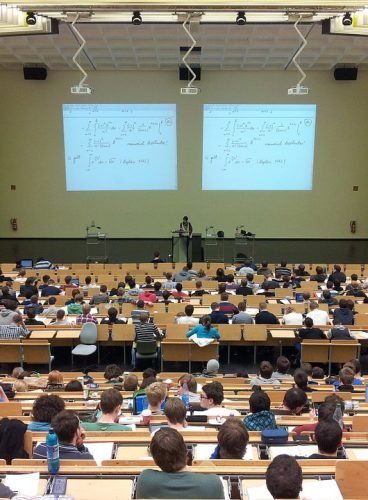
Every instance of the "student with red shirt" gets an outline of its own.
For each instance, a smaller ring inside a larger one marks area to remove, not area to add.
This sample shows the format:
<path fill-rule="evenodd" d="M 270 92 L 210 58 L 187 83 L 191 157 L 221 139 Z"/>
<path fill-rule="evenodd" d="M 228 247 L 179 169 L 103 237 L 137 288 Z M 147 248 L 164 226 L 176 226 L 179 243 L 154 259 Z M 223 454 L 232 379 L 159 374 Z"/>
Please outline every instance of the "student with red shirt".
<path fill-rule="evenodd" d="M 324 402 L 319 406 L 318 411 L 318 421 L 314 422 L 310 424 L 305 424 L 296 427 L 291 431 L 299 435 L 303 432 L 314 432 L 316 427 L 319 422 L 333 418 L 337 403 L 339 403 L 341 407 L 342 413 L 344 413 L 344 401 L 338 396 L 334 394 L 328 396 Z M 344 426 L 343 431 L 349 430 Z"/>

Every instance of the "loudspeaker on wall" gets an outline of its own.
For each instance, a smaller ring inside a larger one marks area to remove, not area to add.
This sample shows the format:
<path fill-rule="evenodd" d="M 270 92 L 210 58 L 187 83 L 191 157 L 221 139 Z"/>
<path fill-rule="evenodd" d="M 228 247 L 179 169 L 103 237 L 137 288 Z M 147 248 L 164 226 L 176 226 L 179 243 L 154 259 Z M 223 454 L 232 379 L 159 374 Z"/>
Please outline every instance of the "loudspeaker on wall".
<path fill-rule="evenodd" d="M 339 67 L 334 69 L 334 76 L 335 80 L 357 80 L 358 71 L 358 67 Z"/>
<path fill-rule="evenodd" d="M 24 79 L 27 80 L 46 80 L 47 76 L 47 68 L 45 67 L 23 67 Z"/>

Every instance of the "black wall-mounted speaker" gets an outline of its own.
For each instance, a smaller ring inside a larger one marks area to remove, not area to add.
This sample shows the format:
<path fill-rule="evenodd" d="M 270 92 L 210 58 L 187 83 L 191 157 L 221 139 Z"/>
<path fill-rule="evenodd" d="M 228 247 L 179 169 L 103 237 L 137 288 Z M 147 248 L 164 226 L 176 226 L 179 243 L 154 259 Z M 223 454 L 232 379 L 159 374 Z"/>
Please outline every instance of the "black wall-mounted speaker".
<path fill-rule="evenodd" d="M 334 69 L 334 76 L 335 80 L 357 80 L 358 71 L 358 67 L 339 67 Z"/>
<path fill-rule="evenodd" d="M 46 80 L 47 76 L 47 68 L 43 67 L 23 67 L 24 79 L 27 80 Z"/>
<path fill-rule="evenodd" d="M 186 66 L 180 64 L 179 69 L 179 79 L 182 80 L 189 81 L 192 79 L 192 75 L 188 70 Z M 201 69 L 199 65 L 191 65 L 191 69 L 193 70 L 196 75 L 196 81 L 200 81 L 201 79 Z"/>

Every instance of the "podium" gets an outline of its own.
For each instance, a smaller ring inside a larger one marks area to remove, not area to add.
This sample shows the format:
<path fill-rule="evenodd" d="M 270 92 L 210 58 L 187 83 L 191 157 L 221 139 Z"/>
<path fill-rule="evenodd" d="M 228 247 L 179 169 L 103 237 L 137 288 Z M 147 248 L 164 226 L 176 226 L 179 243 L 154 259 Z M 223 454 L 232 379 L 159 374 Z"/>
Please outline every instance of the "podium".
<path fill-rule="evenodd" d="M 224 238 L 217 237 L 217 235 L 207 234 L 204 241 L 204 257 L 205 261 L 210 262 L 210 261 L 215 262 L 224 262 Z"/>
<path fill-rule="evenodd" d="M 86 258 L 87 262 L 108 262 L 107 247 L 107 236 L 105 232 L 101 232 L 97 227 L 93 226 L 91 227 L 87 227 L 86 232 Z"/>
<path fill-rule="evenodd" d="M 255 234 L 244 235 L 240 233 L 235 233 L 234 240 L 234 247 L 233 262 L 242 262 L 245 257 L 250 259 L 254 259 L 255 241 Z"/>
<path fill-rule="evenodd" d="M 189 237 L 189 233 L 181 230 L 172 231 L 172 250 L 173 262 L 188 262 L 188 260 L 191 260 L 191 238 Z"/>

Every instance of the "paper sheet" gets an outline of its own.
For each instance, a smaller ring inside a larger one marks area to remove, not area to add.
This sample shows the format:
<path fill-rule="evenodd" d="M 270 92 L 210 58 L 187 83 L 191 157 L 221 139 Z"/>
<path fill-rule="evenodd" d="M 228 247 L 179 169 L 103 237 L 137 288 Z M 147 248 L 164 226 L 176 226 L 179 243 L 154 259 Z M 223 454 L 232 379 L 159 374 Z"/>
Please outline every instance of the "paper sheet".
<path fill-rule="evenodd" d="M 216 447 L 216 443 L 209 443 L 205 444 L 199 444 L 193 447 L 193 457 L 194 459 L 205 460 L 209 460 L 211 455 Z M 243 457 L 244 460 L 253 460 L 253 449 L 252 445 L 248 444 L 246 448 L 246 451 Z"/>
<path fill-rule="evenodd" d="M 307 457 L 314 453 L 318 453 L 318 447 L 315 445 L 303 445 L 291 446 L 270 446 L 269 449 L 270 459 L 273 460 L 277 455 L 285 454 L 291 456 L 296 456 Z"/>
<path fill-rule="evenodd" d="M 343 500 L 343 498 L 335 480 L 305 480 L 303 483 L 303 488 L 299 498 L 302 500 Z M 257 487 L 251 487 L 247 489 L 248 500 L 272 500 L 273 498 L 269 492 L 265 484 Z"/>
<path fill-rule="evenodd" d="M 37 471 L 37 473 L 23 474 L 7 474 L 3 482 L 7 486 L 14 492 L 17 492 L 18 494 L 34 496 L 37 495 L 40 475 Z"/>
<path fill-rule="evenodd" d="M 85 445 L 93 456 L 98 466 L 102 466 L 101 465 L 102 460 L 108 460 L 112 458 L 112 455 L 114 446 L 114 442 L 97 442 L 99 443 L 84 442 Z"/>

